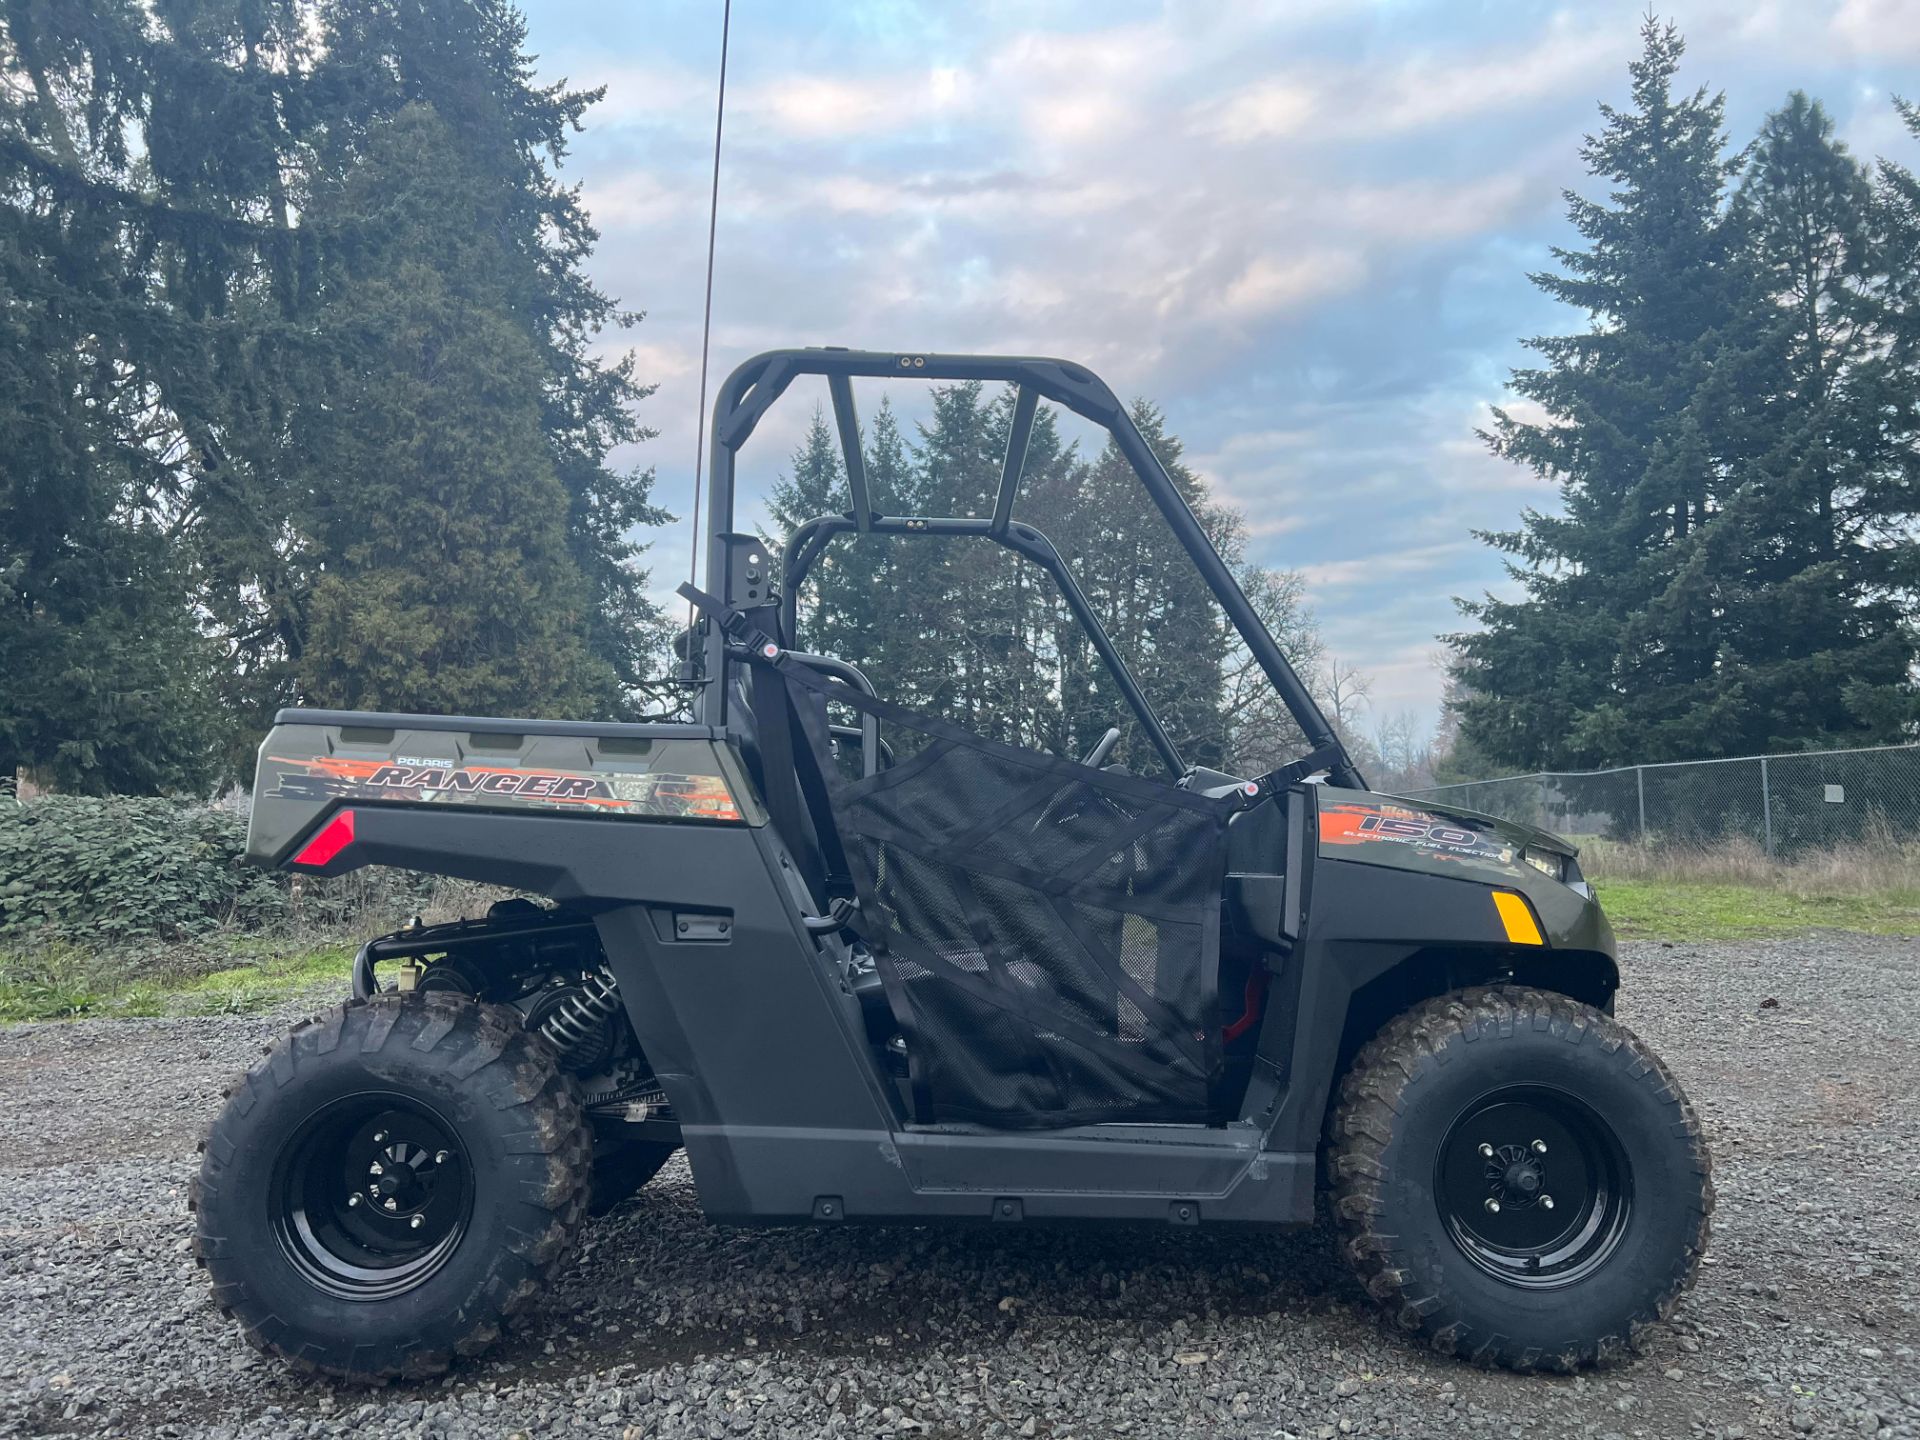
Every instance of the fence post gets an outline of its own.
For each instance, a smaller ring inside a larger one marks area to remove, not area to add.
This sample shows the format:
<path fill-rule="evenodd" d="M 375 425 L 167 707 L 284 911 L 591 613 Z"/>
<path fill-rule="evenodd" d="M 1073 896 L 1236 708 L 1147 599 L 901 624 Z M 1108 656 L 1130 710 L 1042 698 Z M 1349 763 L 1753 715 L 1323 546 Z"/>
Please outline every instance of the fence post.
<path fill-rule="evenodd" d="M 1640 840 L 1644 847 L 1648 842 L 1644 787 L 1644 767 L 1635 766 Z"/>
<path fill-rule="evenodd" d="M 1763 806 L 1763 824 L 1765 853 L 1770 859 L 1774 854 L 1774 841 L 1771 810 L 1768 759 L 1762 755 L 1759 761 Z"/>

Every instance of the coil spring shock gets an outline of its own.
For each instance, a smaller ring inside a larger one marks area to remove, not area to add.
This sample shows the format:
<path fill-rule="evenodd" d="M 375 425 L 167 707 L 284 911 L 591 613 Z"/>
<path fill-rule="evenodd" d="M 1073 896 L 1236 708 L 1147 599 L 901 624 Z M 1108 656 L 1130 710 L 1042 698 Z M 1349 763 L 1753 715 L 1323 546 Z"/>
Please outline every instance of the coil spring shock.
<path fill-rule="evenodd" d="M 600 1027 L 615 1015 L 619 1005 L 617 982 L 603 967 L 584 978 L 577 994 L 567 996 L 541 1024 L 538 1032 L 566 1060 L 593 1053 L 601 1041 Z"/>

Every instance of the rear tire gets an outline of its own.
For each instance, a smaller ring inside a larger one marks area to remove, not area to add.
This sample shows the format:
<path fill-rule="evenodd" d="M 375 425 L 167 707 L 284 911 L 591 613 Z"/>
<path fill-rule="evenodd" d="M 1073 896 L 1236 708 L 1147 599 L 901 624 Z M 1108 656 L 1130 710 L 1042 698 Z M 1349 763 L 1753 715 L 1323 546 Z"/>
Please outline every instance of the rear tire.
<path fill-rule="evenodd" d="M 1332 1200 L 1346 1255 L 1368 1292 L 1403 1329 L 1420 1334 L 1438 1351 L 1523 1371 L 1607 1364 L 1626 1356 L 1647 1326 L 1666 1318 L 1694 1278 L 1707 1241 L 1714 1197 L 1700 1125 L 1674 1078 L 1645 1046 L 1609 1016 L 1558 994 L 1496 986 L 1438 997 L 1396 1018 L 1363 1050 L 1344 1080 L 1332 1127 Z"/>
<path fill-rule="evenodd" d="M 197 1214 L 194 1253 L 211 1278 L 216 1301 L 257 1348 L 283 1357 L 297 1369 L 365 1383 L 435 1375 L 490 1345 L 564 1260 L 587 1212 L 592 1140 L 577 1088 L 515 1012 L 450 993 L 388 994 L 352 1001 L 298 1026 L 233 1086 L 207 1137 L 189 1205 Z"/>

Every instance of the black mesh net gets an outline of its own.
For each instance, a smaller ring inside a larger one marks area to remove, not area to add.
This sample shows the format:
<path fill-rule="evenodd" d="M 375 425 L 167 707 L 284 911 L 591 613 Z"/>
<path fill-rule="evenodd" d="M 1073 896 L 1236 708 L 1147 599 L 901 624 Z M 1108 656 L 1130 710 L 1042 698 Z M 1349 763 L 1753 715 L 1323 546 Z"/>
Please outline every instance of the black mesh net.
<path fill-rule="evenodd" d="M 872 948 L 896 1019 L 907 1035 L 918 1119 L 1029 1128 L 1130 1120 L 1205 1123 L 1218 1055 L 1216 988 L 1226 805 L 1139 777 L 1109 773 L 974 736 L 953 725 L 868 697 L 783 661 L 861 907 L 853 927 Z M 851 779 L 832 763 L 824 714 L 824 696 L 877 715 L 887 727 L 919 732 L 912 758 L 868 778 Z"/>

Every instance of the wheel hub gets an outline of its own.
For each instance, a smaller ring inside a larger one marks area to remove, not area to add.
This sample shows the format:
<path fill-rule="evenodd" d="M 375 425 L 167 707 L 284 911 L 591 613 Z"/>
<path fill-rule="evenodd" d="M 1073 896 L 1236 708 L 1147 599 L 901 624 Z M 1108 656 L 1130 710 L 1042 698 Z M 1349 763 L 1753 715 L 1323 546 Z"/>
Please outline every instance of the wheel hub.
<path fill-rule="evenodd" d="M 1486 1174 L 1491 1194 L 1504 1205 L 1523 1207 L 1535 1203 L 1544 1190 L 1545 1180 L 1544 1167 L 1532 1157 L 1529 1151 L 1512 1145 L 1496 1148 L 1496 1158 L 1488 1162 Z"/>
<path fill-rule="evenodd" d="M 1491 1092 L 1467 1106 L 1449 1129 L 1436 1161 L 1435 1195 L 1443 1222 L 1457 1245 L 1480 1269 L 1520 1286 L 1557 1286 L 1573 1282 L 1604 1262 L 1612 1254 L 1626 1223 L 1631 1189 L 1625 1155 L 1616 1136 L 1590 1107 L 1570 1094 L 1548 1088 L 1514 1086 Z"/>
<path fill-rule="evenodd" d="M 284 1251 L 310 1283 L 343 1299 L 379 1299 L 411 1289 L 440 1267 L 464 1234 L 472 1206 L 472 1175 L 456 1133 L 437 1112 L 406 1097 L 382 1094 L 349 1096 L 324 1107 L 296 1130 L 277 1163 L 275 1230 Z"/>
<path fill-rule="evenodd" d="M 407 1216 L 425 1207 L 431 1200 L 446 1168 L 446 1162 L 436 1161 L 436 1154 L 448 1154 L 445 1150 L 431 1151 L 404 1139 L 378 1147 L 364 1169 L 369 1182 L 364 1187 L 365 1197 L 386 1214 Z M 349 1159 L 346 1168 L 350 1176 L 356 1165 Z"/>

